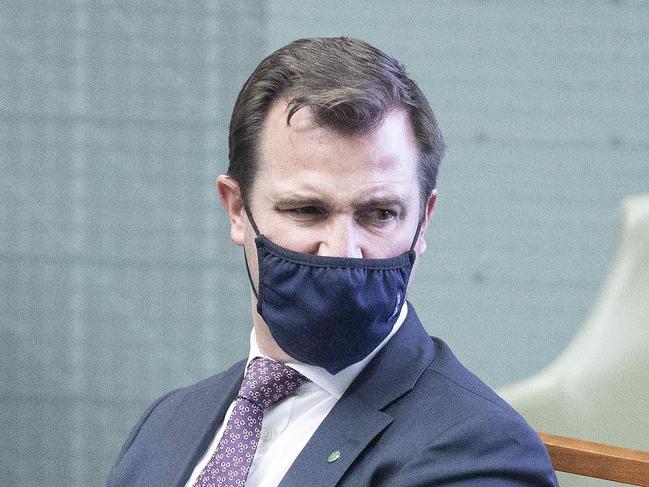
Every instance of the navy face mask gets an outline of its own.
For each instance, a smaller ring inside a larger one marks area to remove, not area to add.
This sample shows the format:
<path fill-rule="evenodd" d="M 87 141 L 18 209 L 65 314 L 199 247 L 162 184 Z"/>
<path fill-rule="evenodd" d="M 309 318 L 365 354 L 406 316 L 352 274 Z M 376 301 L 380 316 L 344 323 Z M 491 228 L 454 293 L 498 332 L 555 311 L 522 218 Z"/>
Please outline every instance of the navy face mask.
<path fill-rule="evenodd" d="M 420 222 L 409 250 L 393 258 L 373 259 L 319 256 L 291 251 L 275 244 L 259 232 L 250 212 L 246 207 L 247 215 L 257 236 L 255 240 L 258 255 L 259 291 L 255 290 L 246 260 L 246 265 L 252 289 L 257 299 L 257 310 L 268 326 L 274 339 L 284 352 L 301 362 L 322 367 L 332 374 L 336 374 L 348 366 L 360 361 L 375 349 L 389 334 L 399 315 L 416 255 L 414 248 L 421 226 Z"/>

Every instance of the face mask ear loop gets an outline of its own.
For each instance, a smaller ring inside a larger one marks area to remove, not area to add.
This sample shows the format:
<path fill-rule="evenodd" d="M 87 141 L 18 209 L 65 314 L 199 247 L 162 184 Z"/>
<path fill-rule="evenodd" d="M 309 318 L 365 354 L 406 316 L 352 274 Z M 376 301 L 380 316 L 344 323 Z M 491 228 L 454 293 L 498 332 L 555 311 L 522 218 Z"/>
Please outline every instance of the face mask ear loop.
<path fill-rule="evenodd" d="M 424 219 L 423 217 L 422 217 L 419 222 L 412 242 L 410 248 L 410 250 L 414 250 L 415 245 L 419 237 L 420 232 Z"/>
<path fill-rule="evenodd" d="M 257 300 L 259 299 L 258 293 L 254 286 L 249 267 L 246 253 L 244 247 L 244 257 L 246 268 L 247 273 L 252 290 Z M 245 211 L 251 225 L 257 237 L 259 237 L 260 233 L 257 226 L 247 205 L 244 205 Z"/>
<path fill-rule="evenodd" d="M 255 289 L 249 268 L 246 252 L 244 247 L 243 253 L 244 251 L 244 259 L 247 273 L 251 287 L 252 290 L 257 300 L 259 299 L 257 290 Z"/>
<path fill-rule="evenodd" d="M 258 228 L 247 205 L 244 206 L 246 214 L 253 229 L 257 237 L 259 237 L 260 233 Z"/>

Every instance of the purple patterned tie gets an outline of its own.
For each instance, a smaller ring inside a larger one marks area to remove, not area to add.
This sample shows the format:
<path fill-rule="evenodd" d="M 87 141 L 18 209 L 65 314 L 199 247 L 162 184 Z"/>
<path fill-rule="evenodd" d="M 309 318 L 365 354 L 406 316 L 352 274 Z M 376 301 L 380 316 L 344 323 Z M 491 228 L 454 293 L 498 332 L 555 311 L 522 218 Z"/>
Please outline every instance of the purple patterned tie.
<path fill-rule="evenodd" d="M 292 394 L 297 388 L 308 380 L 298 372 L 282 364 L 266 358 L 255 358 L 250 363 L 236 399 L 234 408 L 224 430 L 223 435 L 212 457 L 195 482 L 194 487 L 217 487 L 244 486 L 259 440 L 264 410 Z"/>

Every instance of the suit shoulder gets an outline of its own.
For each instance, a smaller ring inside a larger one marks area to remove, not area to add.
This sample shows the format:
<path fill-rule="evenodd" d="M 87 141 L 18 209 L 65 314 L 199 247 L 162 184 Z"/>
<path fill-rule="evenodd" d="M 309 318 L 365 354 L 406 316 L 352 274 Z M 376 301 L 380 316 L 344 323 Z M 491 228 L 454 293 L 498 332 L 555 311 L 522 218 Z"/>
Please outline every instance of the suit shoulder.
<path fill-rule="evenodd" d="M 399 479 L 407 478 L 413 480 L 412 484 L 404 481 L 401 485 L 430 485 L 431 465 L 435 465 L 435 474 L 440 476 L 436 481 L 455 479 L 459 469 L 469 478 L 480 479 L 466 485 L 526 485 L 553 486 L 557 485 L 548 455 L 537 434 L 519 414 L 487 385 L 461 364 L 445 343 L 437 338 L 433 338 L 435 349 L 434 359 L 423 371 L 405 404 L 393 406 L 394 411 L 407 418 L 402 422 L 417 424 L 408 437 L 414 437 L 416 431 L 420 439 L 417 450 L 399 473 Z"/>
<path fill-rule="evenodd" d="M 508 403 L 499 396 L 487 385 L 461 363 L 443 340 L 432 336 L 435 348 L 435 358 L 424 371 L 420 379 L 421 385 L 425 385 L 445 388 L 447 393 L 452 392 L 454 397 L 462 398 L 470 403 L 474 410 L 480 406 L 486 410 L 498 409 L 505 413 L 513 413 L 518 416 Z"/>
<path fill-rule="evenodd" d="M 435 358 L 423 371 L 405 404 L 394 408 L 408 408 L 404 414 L 411 414 L 414 409 L 420 418 L 421 424 L 428 429 L 429 439 L 453 430 L 460 425 L 473 430 L 472 434 L 501 435 L 513 435 L 519 437 L 522 442 L 541 443 L 537 435 L 522 417 L 487 385 L 461 364 L 444 342 L 437 338 L 433 338 L 435 346 Z M 433 422 L 426 418 L 434 418 Z"/>
<path fill-rule="evenodd" d="M 408 478 L 408 482 L 399 481 L 399 485 L 424 485 L 453 483 L 459 477 L 467 479 L 462 485 L 481 487 L 506 485 L 556 487 L 558 484 L 547 452 L 537 436 L 520 416 L 508 414 L 501 410 L 494 410 L 466 418 L 452 425 L 427 442 L 399 472 L 398 479 Z M 431 480 L 434 471 L 435 481 Z"/>
<path fill-rule="evenodd" d="M 195 437 L 190 432 L 196 429 L 196 435 L 202 435 L 213 427 L 216 421 L 220 421 L 228 405 L 239 386 L 245 361 L 241 361 L 223 372 L 207 378 L 187 387 L 177 389 L 163 395 L 151 404 L 132 429 L 109 475 L 108 486 L 132 485 L 139 476 L 155 470 L 152 466 L 173 464 L 179 451 L 191 451 Z"/>

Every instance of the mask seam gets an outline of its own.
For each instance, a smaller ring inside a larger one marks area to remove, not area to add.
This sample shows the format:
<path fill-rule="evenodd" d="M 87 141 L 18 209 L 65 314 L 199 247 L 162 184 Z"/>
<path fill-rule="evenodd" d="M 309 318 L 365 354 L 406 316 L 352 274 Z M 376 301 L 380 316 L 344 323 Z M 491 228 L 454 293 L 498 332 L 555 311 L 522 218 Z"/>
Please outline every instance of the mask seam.
<path fill-rule="evenodd" d="M 304 261 L 301 261 L 275 252 L 267 247 L 264 247 L 266 251 L 273 256 L 295 264 L 321 268 L 349 268 L 375 270 L 390 270 L 401 269 L 406 264 L 410 264 L 410 259 L 405 257 L 414 251 L 408 250 L 405 254 L 395 257 L 395 259 L 399 259 L 399 262 L 392 264 L 393 263 L 383 265 L 379 264 L 374 265 L 361 263 L 350 263 L 330 264 Z"/>

